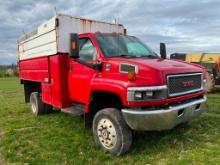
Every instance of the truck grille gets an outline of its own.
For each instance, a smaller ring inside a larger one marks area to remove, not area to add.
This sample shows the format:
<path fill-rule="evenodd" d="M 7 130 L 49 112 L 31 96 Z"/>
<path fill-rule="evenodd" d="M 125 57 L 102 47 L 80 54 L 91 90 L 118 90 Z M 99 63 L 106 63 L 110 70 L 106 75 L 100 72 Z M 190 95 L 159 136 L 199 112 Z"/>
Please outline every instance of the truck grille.
<path fill-rule="evenodd" d="M 167 76 L 168 88 L 168 95 L 172 97 L 173 96 L 177 96 L 186 94 L 196 92 L 200 90 L 202 90 L 202 73 L 196 73 L 194 74 L 189 74 L 175 75 L 171 75 Z"/>

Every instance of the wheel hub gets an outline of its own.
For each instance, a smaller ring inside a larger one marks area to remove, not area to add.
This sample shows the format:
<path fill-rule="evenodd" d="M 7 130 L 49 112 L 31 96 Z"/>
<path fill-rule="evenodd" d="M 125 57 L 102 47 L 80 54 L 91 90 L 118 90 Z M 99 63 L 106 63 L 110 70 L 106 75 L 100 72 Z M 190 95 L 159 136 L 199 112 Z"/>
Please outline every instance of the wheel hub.
<path fill-rule="evenodd" d="M 109 135 L 109 133 L 106 128 L 101 130 L 101 134 L 104 139 L 107 139 Z"/>
<path fill-rule="evenodd" d="M 113 148 L 116 144 L 117 140 L 117 137 L 116 130 L 112 122 L 108 119 L 101 119 L 98 124 L 97 130 L 98 134 L 98 136 L 99 140 L 104 147 L 109 149 Z"/>
<path fill-rule="evenodd" d="M 34 100 L 31 100 L 31 108 L 34 114 L 35 112 L 36 114 L 37 109 L 36 104 Z"/>

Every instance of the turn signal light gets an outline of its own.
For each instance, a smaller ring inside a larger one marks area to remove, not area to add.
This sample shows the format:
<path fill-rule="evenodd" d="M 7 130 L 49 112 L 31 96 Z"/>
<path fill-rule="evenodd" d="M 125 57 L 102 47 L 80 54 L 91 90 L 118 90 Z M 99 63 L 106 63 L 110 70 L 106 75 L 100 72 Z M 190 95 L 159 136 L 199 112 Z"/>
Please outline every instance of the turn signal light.
<path fill-rule="evenodd" d="M 76 42 L 73 40 L 71 44 L 71 47 L 74 51 L 76 48 Z"/>
<path fill-rule="evenodd" d="M 128 80 L 132 81 L 136 80 L 136 73 L 134 72 L 128 72 Z"/>

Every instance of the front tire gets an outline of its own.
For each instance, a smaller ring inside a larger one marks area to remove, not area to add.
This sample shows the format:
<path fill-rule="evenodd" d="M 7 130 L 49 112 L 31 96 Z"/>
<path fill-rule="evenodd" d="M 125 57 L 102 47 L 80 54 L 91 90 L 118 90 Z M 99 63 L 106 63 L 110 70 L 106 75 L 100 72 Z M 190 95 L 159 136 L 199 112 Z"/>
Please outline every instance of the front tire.
<path fill-rule="evenodd" d="M 51 112 L 52 110 L 52 106 L 42 102 L 41 98 L 38 92 L 32 92 L 30 96 L 30 109 L 33 114 L 37 116 L 40 115 L 46 114 Z"/>
<path fill-rule="evenodd" d="M 123 154 L 129 150 L 132 144 L 132 132 L 123 119 L 120 111 L 114 108 L 106 108 L 102 110 L 96 113 L 96 114 L 93 121 L 93 135 L 96 145 L 100 148 L 107 152 L 109 152 L 113 154 L 118 156 Z"/>

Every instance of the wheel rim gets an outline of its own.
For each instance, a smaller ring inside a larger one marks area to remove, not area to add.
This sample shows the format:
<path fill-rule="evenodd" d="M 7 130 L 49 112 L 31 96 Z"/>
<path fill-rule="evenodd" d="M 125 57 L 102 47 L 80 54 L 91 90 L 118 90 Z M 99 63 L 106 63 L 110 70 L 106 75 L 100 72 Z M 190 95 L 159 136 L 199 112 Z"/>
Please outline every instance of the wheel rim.
<path fill-rule="evenodd" d="M 117 135 L 115 127 L 113 123 L 108 119 L 104 118 L 105 119 L 101 119 L 98 124 L 97 130 L 98 134 L 98 137 L 100 142 L 105 148 L 109 149 L 113 148 L 116 144 L 117 140 Z"/>
<path fill-rule="evenodd" d="M 32 99 L 31 102 L 31 108 L 33 113 L 35 114 L 37 111 L 37 109 L 35 101 Z"/>

